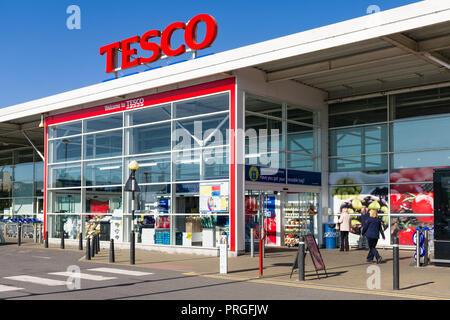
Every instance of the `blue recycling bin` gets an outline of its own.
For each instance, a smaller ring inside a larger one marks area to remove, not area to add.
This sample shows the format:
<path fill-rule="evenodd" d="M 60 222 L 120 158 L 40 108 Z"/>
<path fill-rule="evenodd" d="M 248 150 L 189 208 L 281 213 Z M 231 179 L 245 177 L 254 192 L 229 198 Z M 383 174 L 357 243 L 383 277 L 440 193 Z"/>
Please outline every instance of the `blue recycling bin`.
<path fill-rule="evenodd" d="M 336 247 L 337 232 L 336 231 L 336 223 L 328 222 L 329 223 L 324 223 L 324 231 L 325 245 L 326 249 L 335 249 Z"/>

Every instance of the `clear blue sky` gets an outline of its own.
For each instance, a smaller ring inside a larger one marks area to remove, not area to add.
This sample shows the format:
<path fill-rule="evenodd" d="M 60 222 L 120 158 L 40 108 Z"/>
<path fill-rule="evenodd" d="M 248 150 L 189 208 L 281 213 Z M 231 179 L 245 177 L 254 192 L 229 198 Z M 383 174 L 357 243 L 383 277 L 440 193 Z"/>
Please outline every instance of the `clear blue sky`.
<path fill-rule="evenodd" d="M 199 13 L 207 13 L 215 17 L 219 27 L 218 36 L 212 47 L 205 50 L 202 54 L 215 53 L 299 32 L 365 15 L 369 5 L 377 5 L 382 11 L 416 2 L 419 0 L 287 0 L 283 1 L 249 0 L 221 0 L 161 1 L 129 0 L 125 1 L 109 0 L 16 0 L 0 0 L 0 108 L 99 83 L 112 77 L 105 73 L 105 56 L 99 56 L 99 48 L 104 45 L 138 35 L 152 29 L 163 30 L 168 24 L 178 21 L 186 22 Z M 66 26 L 66 21 L 70 15 L 66 13 L 67 6 L 74 4 L 81 8 L 81 30 L 69 30 Z"/>

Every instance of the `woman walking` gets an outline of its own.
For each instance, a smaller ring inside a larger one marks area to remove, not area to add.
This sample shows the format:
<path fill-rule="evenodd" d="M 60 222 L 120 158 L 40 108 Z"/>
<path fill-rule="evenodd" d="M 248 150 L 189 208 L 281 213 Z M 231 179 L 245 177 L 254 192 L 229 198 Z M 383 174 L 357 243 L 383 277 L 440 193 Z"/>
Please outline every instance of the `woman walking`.
<path fill-rule="evenodd" d="M 369 252 L 367 258 L 367 262 L 372 262 L 375 256 L 377 263 L 381 263 L 382 259 L 377 250 L 376 247 L 379 237 L 380 232 L 384 241 L 385 237 L 382 226 L 381 221 L 378 217 L 377 210 L 372 209 L 369 211 L 370 215 L 367 219 L 363 227 L 362 233 L 367 239 L 369 247 Z"/>
<path fill-rule="evenodd" d="M 349 251 L 349 241 L 348 237 L 350 229 L 351 222 L 350 220 L 350 216 L 348 212 L 348 208 L 345 207 L 341 209 L 341 213 L 338 221 L 339 225 L 340 235 L 341 240 L 340 251 Z"/>

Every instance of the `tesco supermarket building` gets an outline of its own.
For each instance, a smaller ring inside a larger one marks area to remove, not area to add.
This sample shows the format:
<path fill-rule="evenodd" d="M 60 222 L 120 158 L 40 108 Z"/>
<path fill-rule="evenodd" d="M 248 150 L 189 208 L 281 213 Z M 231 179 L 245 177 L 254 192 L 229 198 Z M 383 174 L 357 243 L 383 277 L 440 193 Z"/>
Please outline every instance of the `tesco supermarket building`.
<path fill-rule="evenodd" d="M 444 1 L 426 1 L 208 56 L 200 56 L 160 68 L 154 68 L 94 85 L 9 107 L 0 110 L 1 173 L 0 214 L 4 217 L 36 217 L 43 220 L 50 239 L 59 238 L 62 222 L 65 237 L 74 241 L 93 216 L 104 215 L 100 226 L 101 240 L 127 244 L 131 225 L 131 194 L 123 189 L 130 173 L 128 163 L 135 159 L 140 164 L 136 174 L 140 189 L 137 198 L 136 222 L 139 231 L 137 246 L 154 250 L 216 254 L 221 231 L 227 231 L 230 251 L 235 254 L 247 251 L 251 228 L 265 227 L 267 246 L 295 246 L 300 234 L 313 233 L 321 246 L 325 243 L 323 223 L 333 221 L 342 206 L 347 206 L 355 213 L 350 242 L 357 245 L 359 229 L 358 215 L 362 206 L 375 206 L 384 222 L 387 236 L 379 245 L 390 246 L 394 235 L 399 235 L 401 245 L 412 245 L 411 230 L 417 226 L 434 226 L 435 191 L 433 185 L 433 169 L 450 167 L 450 4 Z M 130 44 L 140 39 L 131 38 L 103 49 L 108 70 L 114 72 L 138 62 L 130 53 Z M 164 53 L 175 51 L 164 33 L 147 34 L 146 40 L 160 37 Z M 187 32 L 187 25 L 174 25 L 171 32 Z M 113 61 L 119 47 L 127 57 Z M 216 36 L 213 31 L 204 38 L 211 44 Z M 442 239 L 450 240 L 447 226 L 441 233 Z M 317 211 L 315 215 L 307 214 L 310 207 Z"/>

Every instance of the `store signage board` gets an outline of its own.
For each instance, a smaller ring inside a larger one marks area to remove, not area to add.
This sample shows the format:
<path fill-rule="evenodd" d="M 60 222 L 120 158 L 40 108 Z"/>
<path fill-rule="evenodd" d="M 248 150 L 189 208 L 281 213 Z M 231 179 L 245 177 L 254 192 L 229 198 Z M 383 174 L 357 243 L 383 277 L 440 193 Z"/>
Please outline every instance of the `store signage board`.
<path fill-rule="evenodd" d="M 194 51 L 204 49 L 210 47 L 216 39 L 218 29 L 216 20 L 211 16 L 207 14 L 199 14 L 186 23 L 182 22 L 175 22 L 166 27 L 162 32 L 159 30 L 150 30 L 146 32 L 141 36 L 135 36 L 116 42 L 101 47 L 99 52 L 101 56 L 106 54 L 106 73 L 110 73 L 145 64 L 153 63 L 161 58 L 163 53 L 168 57 L 178 56 L 184 54 L 187 47 Z M 175 31 L 184 32 L 184 44 L 179 45 L 178 48 L 172 48 L 171 41 L 173 35 Z M 203 40 L 197 42 L 197 30 L 200 23 L 206 24 L 206 33 Z M 140 49 L 153 53 L 149 56 L 145 57 L 136 57 L 138 53 L 136 48 L 130 48 L 134 44 L 139 45 Z M 121 64 L 120 69 L 117 68 L 119 50 L 121 53 Z M 160 44 L 150 41 L 156 38 L 160 38 Z"/>
<path fill-rule="evenodd" d="M 294 170 L 288 170 L 281 168 L 272 168 L 249 165 L 245 165 L 245 171 L 246 169 L 245 175 L 246 181 L 254 182 L 273 183 L 300 185 L 321 186 L 321 172 L 313 172 Z"/>
<path fill-rule="evenodd" d="M 326 271 L 326 268 L 316 241 L 314 235 L 310 234 L 304 236 L 305 241 L 305 245 L 306 244 L 315 268 L 318 278 L 320 278 L 318 272 L 319 271 L 324 270 L 327 277 L 328 277 L 328 275 Z M 297 267 L 298 269 L 298 261 L 299 251 L 301 250 L 298 250 L 296 255 L 295 258 L 291 272 L 291 277 L 293 272 Z M 304 256 L 306 256 L 306 252 L 303 252 Z"/>

